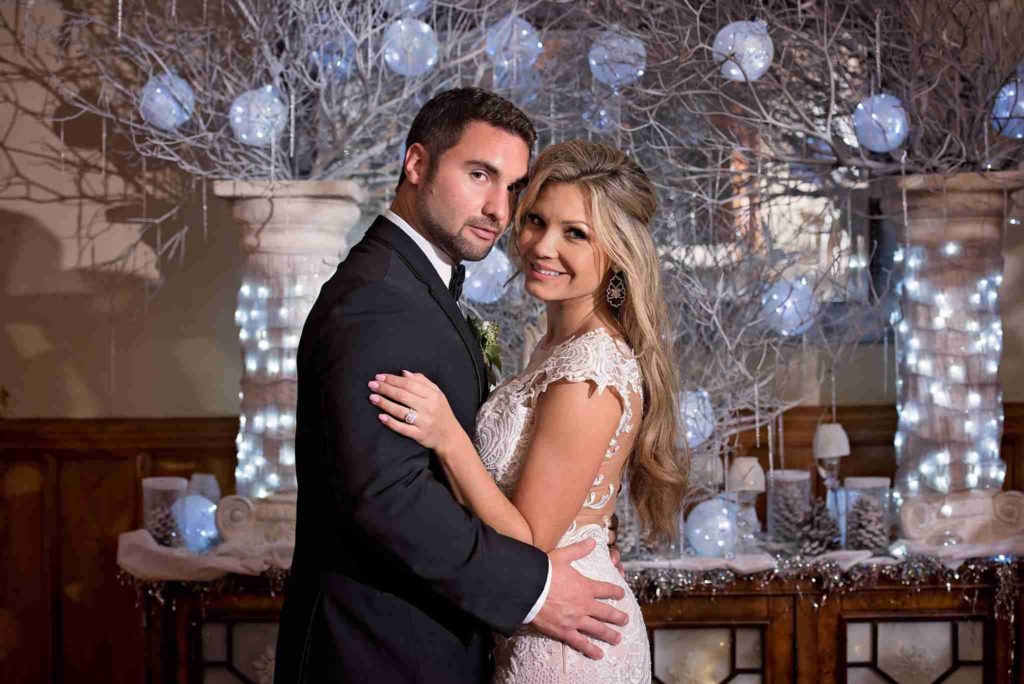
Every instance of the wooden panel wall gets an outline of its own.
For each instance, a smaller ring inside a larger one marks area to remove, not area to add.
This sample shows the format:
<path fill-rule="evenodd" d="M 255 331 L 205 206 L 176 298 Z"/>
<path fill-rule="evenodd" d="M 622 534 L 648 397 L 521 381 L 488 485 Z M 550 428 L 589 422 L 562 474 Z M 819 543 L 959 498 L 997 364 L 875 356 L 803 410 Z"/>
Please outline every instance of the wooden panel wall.
<path fill-rule="evenodd" d="M 139 527 L 142 476 L 171 474 L 186 476 L 195 471 L 215 472 L 225 494 L 233 492 L 235 418 L 204 419 L 70 420 L 0 420 L 0 670 L 3 681 L 13 684 L 47 682 L 143 682 L 143 641 L 141 612 L 136 608 L 134 591 L 117 583 L 115 562 L 117 534 Z M 838 416 L 850 435 L 853 454 L 843 465 L 843 475 L 893 474 L 892 443 L 897 418 L 893 407 L 841 407 Z M 819 420 L 828 415 L 823 407 L 800 407 L 787 412 L 784 425 L 787 467 L 810 467 L 812 435 Z M 1003 452 L 1009 466 L 1008 486 L 1024 490 L 1024 403 L 1007 406 Z M 756 447 L 753 434 L 743 436 L 746 453 L 758 455 L 767 466 L 767 446 Z"/>
<path fill-rule="evenodd" d="M 116 578 L 116 535 L 140 526 L 141 478 L 150 475 L 187 475 L 194 471 L 215 472 L 225 493 L 233 492 L 234 444 L 238 419 L 121 420 L 0 420 L 0 618 L 0 670 L 6 683 L 68 682 L 143 682 L 143 638 L 141 613 L 136 607 L 134 590 L 120 585 Z"/>

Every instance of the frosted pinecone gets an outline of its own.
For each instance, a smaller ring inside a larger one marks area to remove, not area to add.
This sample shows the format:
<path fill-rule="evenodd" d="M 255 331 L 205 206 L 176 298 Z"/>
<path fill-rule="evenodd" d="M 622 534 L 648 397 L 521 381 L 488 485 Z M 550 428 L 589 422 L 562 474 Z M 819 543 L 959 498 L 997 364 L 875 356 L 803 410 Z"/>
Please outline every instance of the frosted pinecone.
<path fill-rule="evenodd" d="M 778 492 L 773 498 L 773 506 L 770 512 L 772 519 L 772 535 L 777 542 L 784 543 L 796 542 L 800 537 L 806 525 L 808 514 L 807 501 L 798 490 L 785 489 Z"/>
<path fill-rule="evenodd" d="M 824 501 L 818 500 L 814 504 L 811 510 L 807 524 L 800 537 L 799 552 L 800 556 L 817 556 L 840 547 L 841 538 L 839 526 L 831 516 Z"/>
<path fill-rule="evenodd" d="M 847 548 L 877 551 L 886 549 L 889 544 L 889 526 L 884 508 L 878 500 L 870 496 L 861 496 L 853 505 L 848 514 L 847 527 Z"/>
<path fill-rule="evenodd" d="M 182 536 L 176 519 L 168 507 L 160 506 L 151 509 L 146 512 L 144 526 L 158 544 L 170 547 L 179 546 L 182 542 Z"/>

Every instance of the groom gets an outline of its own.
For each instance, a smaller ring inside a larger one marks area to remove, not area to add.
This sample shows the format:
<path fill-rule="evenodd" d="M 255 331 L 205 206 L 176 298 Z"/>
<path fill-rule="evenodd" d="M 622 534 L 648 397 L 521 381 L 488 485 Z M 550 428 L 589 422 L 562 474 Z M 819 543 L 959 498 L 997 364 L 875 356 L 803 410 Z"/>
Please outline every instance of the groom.
<path fill-rule="evenodd" d="M 466 432 L 474 435 L 475 414 L 488 393 L 481 350 L 457 305 L 465 268 L 458 262 L 483 260 L 509 223 L 518 192 L 526 180 L 536 130 L 522 112 L 501 97 L 476 88 L 464 88 L 440 93 L 423 107 L 412 124 L 396 197 L 389 211 L 377 219 L 324 286 L 304 326 L 299 349 L 296 455 L 299 489 L 295 552 L 278 640 L 275 682 L 474 683 L 490 679 L 490 631 L 509 634 L 527 624 L 595 658 L 603 654 L 585 635 L 615 644 L 620 636 L 609 624 L 625 625 L 626 615 L 597 599 L 622 597 L 621 588 L 582 577 L 569 564 L 593 549 L 593 540 L 547 553 L 498 534 L 456 502 L 437 456 L 380 425 L 366 385 L 377 372 L 422 371 L 441 388 Z"/>

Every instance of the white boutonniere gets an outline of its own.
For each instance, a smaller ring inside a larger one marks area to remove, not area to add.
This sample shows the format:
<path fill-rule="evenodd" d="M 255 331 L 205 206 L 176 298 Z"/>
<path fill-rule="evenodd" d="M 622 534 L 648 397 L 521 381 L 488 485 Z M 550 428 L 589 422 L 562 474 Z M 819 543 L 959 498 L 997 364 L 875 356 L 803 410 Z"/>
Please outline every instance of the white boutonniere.
<path fill-rule="evenodd" d="M 481 348 L 484 359 L 488 384 L 493 387 L 497 382 L 501 367 L 501 359 L 499 339 L 500 327 L 495 323 L 477 318 L 471 315 L 467 315 L 467 322 L 473 334 Z"/>

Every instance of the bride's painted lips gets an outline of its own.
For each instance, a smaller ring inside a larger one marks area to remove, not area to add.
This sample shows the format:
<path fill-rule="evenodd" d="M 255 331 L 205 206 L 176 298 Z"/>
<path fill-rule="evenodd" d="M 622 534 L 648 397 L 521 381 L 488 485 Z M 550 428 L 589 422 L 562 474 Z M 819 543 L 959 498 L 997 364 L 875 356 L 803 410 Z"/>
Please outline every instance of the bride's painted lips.
<path fill-rule="evenodd" d="M 536 266 L 531 263 L 528 273 L 532 277 L 539 280 L 548 281 L 554 280 L 565 274 L 558 271 L 558 275 L 550 275 L 555 271 L 551 271 L 548 273 L 544 273 L 538 270 Z"/>

